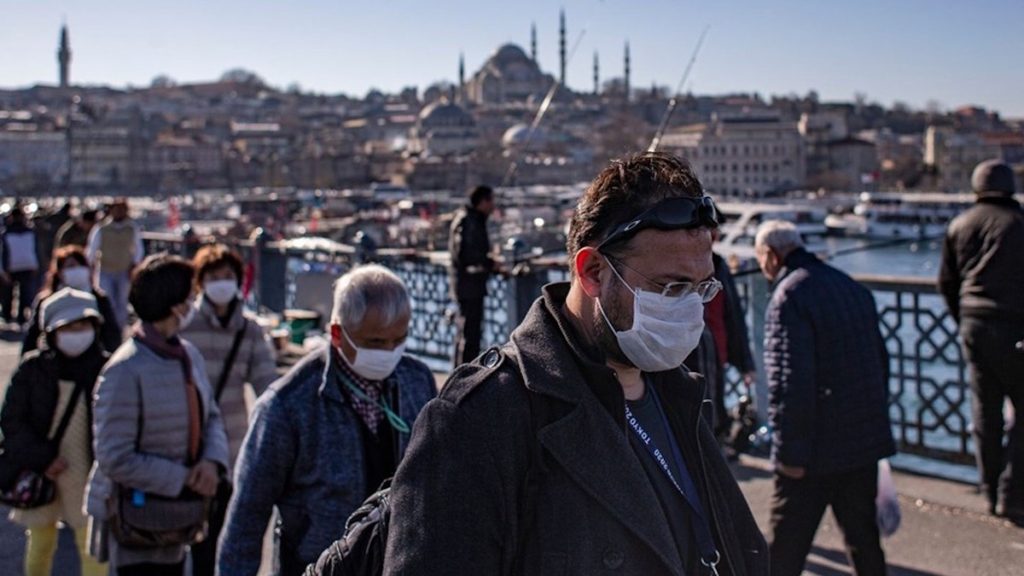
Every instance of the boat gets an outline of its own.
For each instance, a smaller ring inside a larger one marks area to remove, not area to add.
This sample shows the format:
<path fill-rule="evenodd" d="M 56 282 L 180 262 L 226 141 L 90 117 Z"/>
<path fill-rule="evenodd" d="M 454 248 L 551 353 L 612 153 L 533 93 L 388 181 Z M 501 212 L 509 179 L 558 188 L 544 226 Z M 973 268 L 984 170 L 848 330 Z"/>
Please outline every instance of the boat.
<path fill-rule="evenodd" d="M 942 236 L 950 220 L 974 204 L 976 196 L 969 194 L 954 194 L 930 192 L 911 193 L 875 192 L 866 192 L 861 194 L 852 213 L 829 215 L 824 222 L 830 231 L 850 237 L 872 239 L 928 239 Z"/>

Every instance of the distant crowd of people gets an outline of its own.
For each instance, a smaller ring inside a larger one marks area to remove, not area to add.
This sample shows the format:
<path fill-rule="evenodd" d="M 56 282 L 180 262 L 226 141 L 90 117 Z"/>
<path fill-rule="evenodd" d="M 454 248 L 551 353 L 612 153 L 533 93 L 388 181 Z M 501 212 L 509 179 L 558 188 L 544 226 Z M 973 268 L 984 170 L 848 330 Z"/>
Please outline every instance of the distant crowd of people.
<path fill-rule="evenodd" d="M 877 496 L 880 461 L 896 453 L 888 412 L 890 362 L 871 292 L 809 251 L 792 223 L 766 221 L 755 236 L 756 261 L 773 289 L 765 316 L 763 372 L 767 388 L 774 484 L 768 539 L 760 531 L 727 461 L 743 448 L 728 441 L 735 417 L 725 409 L 725 370 L 738 369 L 750 395 L 759 375 L 735 281 L 726 260 L 712 251 L 723 217 L 686 161 L 658 152 L 613 161 L 596 177 L 578 203 L 568 229 L 569 281 L 548 285 L 506 343 L 480 352 L 487 278 L 503 270 L 491 253 L 487 224 L 498 203 L 492 188 L 474 188 L 451 226 L 451 296 L 459 308 L 453 370 L 439 393 L 433 372 L 405 351 L 414 309 L 409 290 L 397 274 L 377 264 L 355 265 L 335 282 L 327 342 L 279 377 L 273 345 L 242 297 L 243 260 L 225 244 L 204 245 L 191 261 L 165 254 L 147 256 L 125 201 L 114 201 L 104 219 L 89 211 L 59 224 L 44 266 L 37 235 L 18 208 L 11 214 L 2 238 L 5 319 L 25 327 L 24 347 L 1 413 L 0 491 L 14 521 L 26 526 L 25 574 L 50 575 L 60 523 L 74 531 L 83 574 L 253 576 L 269 566 L 276 574 L 629 574 L 800 575 L 822 516 L 831 506 L 857 575 L 886 574 Z M 986 163 L 974 175 L 979 204 L 950 225 L 939 284 L 961 329 L 970 366 L 981 483 L 993 513 L 1019 520 L 1023 514 L 1021 423 L 1014 424 L 1006 447 L 1002 406 L 1007 396 L 1020 409 L 1024 382 L 1024 309 L 1016 281 L 1024 276 L 1024 219 L 1004 164 Z M 263 558 L 266 538 L 274 540 L 272 558 Z"/>

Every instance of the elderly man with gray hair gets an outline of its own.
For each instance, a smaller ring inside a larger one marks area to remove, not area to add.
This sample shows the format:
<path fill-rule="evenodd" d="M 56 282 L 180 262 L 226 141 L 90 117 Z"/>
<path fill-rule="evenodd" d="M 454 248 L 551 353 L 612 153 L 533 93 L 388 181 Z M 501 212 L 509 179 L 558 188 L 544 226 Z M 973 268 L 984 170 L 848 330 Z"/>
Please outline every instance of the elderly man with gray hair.
<path fill-rule="evenodd" d="M 769 220 L 760 227 L 754 243 L 759 266 L 774 288 L 765 316 L 764 362 L 769 390 L 769 415 L 773 433 L 772 458 L 776 469 L 769 539 L 772 576 L 796 576 L 801 573 L 823 513 L 830 506 L 842 531 L 851 565 L 858 575 L 884 575 L 886 571 L 875 507 L 878 461 L 895 453 L 887 407 L 889 362 L 872 293 L 862 285 L 807 251 L 793 223 Z"/>
<path fill-rule="evenodd" d="M 331 344 L 311 353 L 262 395 L 256 406 L 236 467 L 235 487 L 217 557 L 220 576 L 255 575 L 259 570 L 263 536 L 274 507 L 281 513 L 275 546 L 280 575 L 298 575 L 342 534 L 347 518 L 385 479 L 392 476 L 407 446 L 411 426 L 424 405 L 437 394 L 433 375 L 423 363 L 403 354 L 411 317 L 411 304 L 404 284 L 394 273 L 378 265 L 361 265 L 337 280 L 330 326 Z"/>

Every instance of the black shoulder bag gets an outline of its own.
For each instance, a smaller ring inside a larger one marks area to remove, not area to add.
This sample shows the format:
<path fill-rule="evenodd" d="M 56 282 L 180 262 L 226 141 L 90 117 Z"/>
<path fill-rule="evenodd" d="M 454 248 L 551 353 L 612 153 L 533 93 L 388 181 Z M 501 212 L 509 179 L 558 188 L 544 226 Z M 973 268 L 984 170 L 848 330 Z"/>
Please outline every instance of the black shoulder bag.
<path fill-rule="evenodd" d="M 42 472 L 24 470 L 19 475 L 10 489 L 0 492 L 0 503 L 13 508 L 28 509 L 40 507 L 48 504 L 54 500 L 56 495 L 55 483 Z M 58 454 L 60 444 L 69 424 L 84 387 L 83 385 L 76 383 L 69 402 L 64 411 L 54 437 L 48 443 L 55 459 Z"/>

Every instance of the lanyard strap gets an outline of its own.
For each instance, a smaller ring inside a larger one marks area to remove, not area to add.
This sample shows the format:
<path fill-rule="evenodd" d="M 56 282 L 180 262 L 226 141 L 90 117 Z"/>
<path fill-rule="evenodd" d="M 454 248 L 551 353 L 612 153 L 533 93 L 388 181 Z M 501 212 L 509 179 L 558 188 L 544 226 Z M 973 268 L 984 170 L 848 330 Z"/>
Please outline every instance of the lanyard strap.
<path fill-rule="evenodd" d="M 342 371 L 339 371 L 339 376 L 351 393 L 364 402 L 374 405 L 381 409 L 390 426 L 395 430 L 403 434 L 409 434 L 411 429 L 407 422 L 386 403 L 382 400 L 374 400 L 356 384 L 351 381 Z"/>
<path fill-rule="evenodd" d="M 694 519 L 691 523 L 700 551 L 701 563 L 710 569 L 713 574 L 718 574 L 716 567 L 720 558 L 695 487 L 691 480 L 688 484 L 689 491 L 685 491 L 677 480 L 663 452 L 655 445 L 651 436 L 642 426 L 630 409 L 627 402 L 625 409 L 626 419 L 631 428 L 690 508 Z M 664 428 L 672 453 L 679 467 L 680 479 L 689 477 L 683 470 L 684 462 L 680 448 L 673 435 L 666 416 L 653 386 L 649 385 L 645 388 L 652 395 L 661 417 Z"/>

